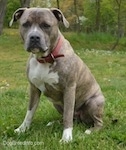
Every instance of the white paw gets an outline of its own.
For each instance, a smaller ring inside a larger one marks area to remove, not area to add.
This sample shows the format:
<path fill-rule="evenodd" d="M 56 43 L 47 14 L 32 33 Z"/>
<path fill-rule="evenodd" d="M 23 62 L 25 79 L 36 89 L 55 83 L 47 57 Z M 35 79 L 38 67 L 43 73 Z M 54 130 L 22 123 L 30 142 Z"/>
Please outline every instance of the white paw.
<path fill-rule="evenodd" d="M 27 123 L 22 123 L 18 128 L 13 131 L 16 133 L 20 133 L 18 134 L 23 133 L 28 129 L 29 129 L 30 125 Z"/>
<path fill-rule="evenodd" d="M 84 132 L 89 135 L 90 133 L 91 135 L 91 130 L 88 129 Z"/>
<path fill-rule="evenodd" d="M 66 128 L 68 129 L 64 129 L 62 137 L 63 138 L 59 141 L 62 143 L 66 142 L 67 143 L 71 141 L 72 141 L 72 129 L 74 128 Z"/>

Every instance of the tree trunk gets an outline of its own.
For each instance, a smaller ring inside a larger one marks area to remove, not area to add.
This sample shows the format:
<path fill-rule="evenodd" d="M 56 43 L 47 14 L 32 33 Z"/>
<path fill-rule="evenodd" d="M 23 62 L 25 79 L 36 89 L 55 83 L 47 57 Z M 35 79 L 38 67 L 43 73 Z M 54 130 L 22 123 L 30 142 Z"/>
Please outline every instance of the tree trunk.
<path fill-rule="evenodd" d="M 0 36 L 2 33 L 4 21 L 5 12 L 6 10 L 7 0 L 0 0 Z"/>
<path fill-rule="evenodd" d="M 74 8 L 75 14 L 77 18 L 76 23 L 76 31 L 80 32 L 80 23 L 79 16 L 77 10 L 77 0 L 74 0 Z"/>
<path fill-rule="evenodd" d="M 30 7 L 30 4 L 31 0 L 20 0 L 21 6 L 22 7 Z"/>
<path fill-rule="evenodd" d="M 118 11 L 117 9 L 118 17 L 118 25 L 117 23 L 118 27 L 117 34 L 117 39 L 115 43 L 111 49 L 112 50 L 114 50 L 119 43 L 120 39 L 122 36 L 122 30 L 121 17 L 121 2 L 123 1 L 119 0 L 116 0 L 116 2 L 118 6 Z"/>
<path fill-rule="evenodd" d="M 59 0 L 55 0 L 57 1 L 57 8 L 60 9 Z"/>
<path fill-rule="evenodd" d="M 100 7 L 101 5 L 100 4 L 101 0 L 96 0 L 96 18 L 95 29 L 96 31 L 100 31 Z"/>

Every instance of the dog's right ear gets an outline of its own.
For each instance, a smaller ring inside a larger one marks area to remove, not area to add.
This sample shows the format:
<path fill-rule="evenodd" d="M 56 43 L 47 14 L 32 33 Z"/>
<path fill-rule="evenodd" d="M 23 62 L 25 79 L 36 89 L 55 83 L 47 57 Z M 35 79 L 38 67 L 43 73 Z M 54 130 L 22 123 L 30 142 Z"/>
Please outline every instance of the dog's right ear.
<path fill-rule="evenodd" d="M 20 18 L 24 12 L 27 8 L 20 8 L 18 9 L 13 13 L 12 18 L 9 24 L 10 28 L 12 26 L 13 22 L 16 22 L 19 18 L 20 20 Z"/>

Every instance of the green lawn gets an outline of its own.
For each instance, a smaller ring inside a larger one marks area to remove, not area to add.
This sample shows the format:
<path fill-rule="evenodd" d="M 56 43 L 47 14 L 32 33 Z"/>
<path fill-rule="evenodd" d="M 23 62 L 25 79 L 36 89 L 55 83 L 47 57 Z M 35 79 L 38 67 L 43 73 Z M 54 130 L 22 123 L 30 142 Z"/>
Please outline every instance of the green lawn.
<path fill-rule="evenodd" d="M 83 43 L 83 37 L 81 37 L 81 45 L 80 50 L 76 48 L 76 52 L 85 62 L 89 67 L 99 83 L 105 96 L 106 100 L 104 115 L 104 126 L 102 130 L 98 132 L 93 133 L 90 135 L 85 135 L 84 132 L 87 128 L 87 126 L 83 124 L 75 122 L 74 124 L 73 137 L 73 142 L 66 144 L 58 143 L 62 135 L 63 125 L 56 121 L 52 126 L 48 127 L 46 125 L 48 122 L 53 121 L 60 120 L 61 118 L 60 114 L 55 110 L 50 102 L 46 98 L 42 96 L 40 104 L 34 117 L 33 122 L 29 131 L 24 134 L 18 135 L 13 132 L 14 128 L 18 127 L 23 120 L 26 112 L 28 100 L 28 87 L 29 87 L 25 72 L 25 68 L 28 55 L 28 53 L 23 50 L 23 44 L 18 33 L 18 30 L 12 29 L 6 29 L 3 34 L 0 38 L 0 148 L 3 150 L 29 150 L 33 149 L 40 150 L 102 150 L 126 150 L 126 51 L 117 51 L 113 52 L 105 50 L 95 50 L 92 42 L 92 49 L 87 49 Z M 72 40 L 69 33 L 69 39 L 72 43 L 72 45 L 76 45 L 76 39 L 74 43 L 74 36 Z M 67 39 L 67 34 L 65 34 L 65 35 Z M 88 37 L 89 41 L 91 39 Z"/>

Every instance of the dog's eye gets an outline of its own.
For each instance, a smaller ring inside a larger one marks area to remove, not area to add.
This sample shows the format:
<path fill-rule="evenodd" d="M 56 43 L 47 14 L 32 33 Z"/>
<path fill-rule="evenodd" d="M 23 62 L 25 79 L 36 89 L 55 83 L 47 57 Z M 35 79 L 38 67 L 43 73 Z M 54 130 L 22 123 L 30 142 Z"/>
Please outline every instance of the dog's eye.
<path fill-rule="evenodd" d="M 26 28 L 31 26 L 31 23 L 28 21 L 24 23 L 23 26 L 24 27 Z"/>
<path fill-rule="evenodd" d="M 50 25 L 46 23 L 42 23 L 40 26 L 41 28 L 48 29 L 51 27 Z"/>

